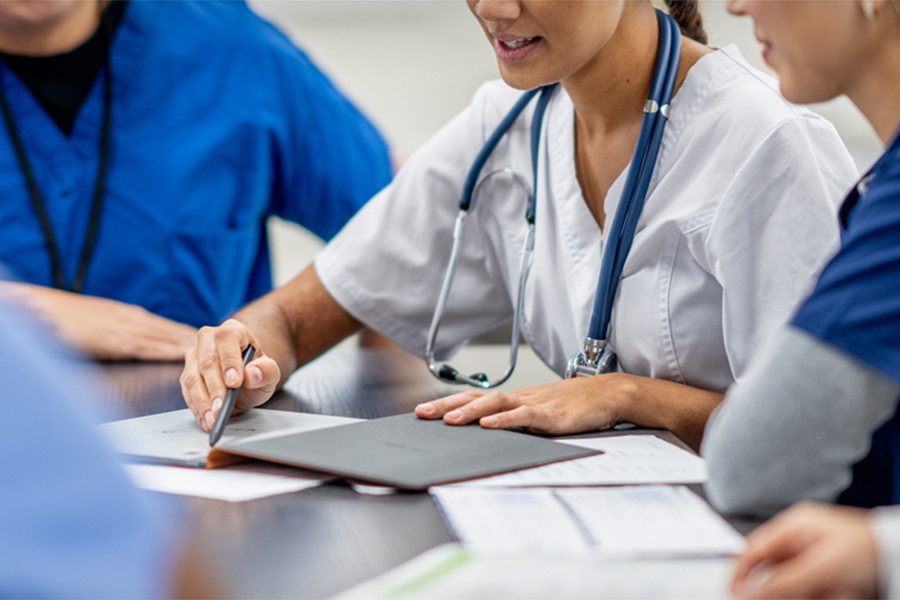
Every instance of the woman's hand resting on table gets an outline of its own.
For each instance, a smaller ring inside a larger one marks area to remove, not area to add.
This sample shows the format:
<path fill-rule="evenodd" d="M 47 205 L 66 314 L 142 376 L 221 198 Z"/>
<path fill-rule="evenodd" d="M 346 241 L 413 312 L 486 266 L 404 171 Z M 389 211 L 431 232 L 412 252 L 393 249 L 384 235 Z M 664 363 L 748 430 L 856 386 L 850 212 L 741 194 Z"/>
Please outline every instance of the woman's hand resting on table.
<path fill-rule="evenodd" d="M 646 427 L 667 429 L 693 448 L 698 450 L 707 418 L 725 395 L 669 381 L 618 373 L 611 373 L 590 377 L 580 377 L 509 392 L 473 390 L 418 405 L 414 413 L 421 419 L 442 419 L 450 425 L 463 425 L 475 422 L 486 428 L 507 429 L 520 427 L 532 433 L 560 435 L 607 429 L 624 422 Z"/>
<path fill-rule="evenodd" d="M 275 393 L 281 378 L 281 371 L 276 361 L 266 355 L 258 340 L 242 322 L 231 319 L 216 327 L 204 327 L 199 330 L 197 346 L 185 355 L 185 367 L 180 380 L 183 395 L 188 406 L 203 429 L 209 431 L 215 422 L 228 389 L 241 388 L 235 407 L 235 413 L 263 404 Z M 254 359 L 244 368 L 241 352 L 252 344 L 256 350 Z"/>
<path fill-rule="evenodd" d="M 154 314 L 141 307 L 105 298 L 82 295 L 36 285 L 4 282 L 0 286 L 0 293 L 30 308 L 67 343 L 100 360 L 123 360 L 180 361 L 196 342 L 197 330 L 193 327 Z"/>
<path fill-rule="evenodd" d="M 506 392 L 471 390 L 441 399 L 421 404 L 416 407 L 415 414 L 422 419 L 442 419 L 450 425 L 463 425 L 477 421 L 482 427 L 500 429 L 523 428 L 532 433 L 560 435 L 610 428 L 621 422 L 619 401 L 627 394 L 620 388 L 628 382 L 617 373 L 590 378 L 584 377 Z"/>

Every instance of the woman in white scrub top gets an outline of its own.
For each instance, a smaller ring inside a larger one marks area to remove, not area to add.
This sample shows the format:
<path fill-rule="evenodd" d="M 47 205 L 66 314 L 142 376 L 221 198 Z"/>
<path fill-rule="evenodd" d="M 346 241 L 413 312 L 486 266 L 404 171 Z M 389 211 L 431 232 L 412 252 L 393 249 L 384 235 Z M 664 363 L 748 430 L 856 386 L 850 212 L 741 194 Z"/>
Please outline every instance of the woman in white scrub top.
<path fill-rule="evenodd" d="M 656 17 L 649 1 L 541 2 L 470 0 L 470 7 L 495 48 L 503 81 L 484 84 L 470 105 L 411 158 L 391 185 L 372 200 L 317 257 L 315 266 L 218 327 L 202 330 L 197 347 L 188 354 L 182 382 L 185 399 L 204 428 L 211 427 L 227 387 L 243 386 L 238 402 L 240 410 L 263 403 L 294 370 L 365 324 L 421 357 L 448 259 L 463 181 L 480 148 L 524 90 L 559 81 L 545 116 L 539 153 L 534 261 L 525 292 L 522 332 L 526 340 L 549 366 L 562 375 L 568 357 L 580 350 L 589 323 L 605 240 L 604 227 L 614 214 L 640 127 L 644 103 L 655 66 L 658 34 Z M 560 382 L 510 393 L 472 391 L 418 406 L 417 415 L 459 424 L 479 420 L 483 427 L 525 427 L 538 432 L 563 433 L 604 428 L 623 422 L 669 429 L 691 444 L 698 446 L 706 420 L 728 386 L 743 374 L 749 359 L 786 320 L 837 243 L 836 204 L 858 175 L 834 128 L 824 119 L 783 100 L 774 81 L 750 67 L 733 46 L 716 51 L 683 36 L 681 62 L 667 126 L 634 242 L 625 264 L 612 315 L 610 341 L 618 354 L 621 372 Z M 436 347 L 439 357 L 512 317 L 526 228 L 526 197 L 510 178 L 492 177 L 476 199 Z M 530 133 L 532 104 L 494 151 L 483 173 L 509 168 L 531 180 Z M 695 2 L 673 1 L 681 29 L 704 41 Z M 249 343 L 257 347 L 257 358 L 242 368 L 241 352 Z"/>

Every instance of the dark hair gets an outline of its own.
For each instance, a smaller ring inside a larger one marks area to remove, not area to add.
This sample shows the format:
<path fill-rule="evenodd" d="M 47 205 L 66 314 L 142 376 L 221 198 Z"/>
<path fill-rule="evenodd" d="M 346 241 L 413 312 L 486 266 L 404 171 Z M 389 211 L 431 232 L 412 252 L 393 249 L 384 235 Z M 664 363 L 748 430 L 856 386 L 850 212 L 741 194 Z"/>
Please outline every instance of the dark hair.
<path fill-rule="evenodd" d="M 673 17 L 680 27 L 682 34 L 702 44 L 706 44 L 708 40 L 707 35 L 704 28 L 698 0 L 664 0 L 665 4 L 668 9 L 669 14 Z"/>

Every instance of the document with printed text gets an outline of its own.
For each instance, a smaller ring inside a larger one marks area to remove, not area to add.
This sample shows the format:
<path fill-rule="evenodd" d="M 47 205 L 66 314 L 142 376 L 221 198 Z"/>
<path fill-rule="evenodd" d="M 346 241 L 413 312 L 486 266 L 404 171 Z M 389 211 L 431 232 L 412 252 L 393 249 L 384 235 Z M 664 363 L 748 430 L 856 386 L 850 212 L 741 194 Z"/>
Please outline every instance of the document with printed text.
<path fill-rule="evenodd" d="M 599 554 L 616 558 L 725 556 L 740 553 L 745 547 L 744 538 L 698 496 L 684 486 L 641 486 L 574 488 L 525 488 L 501 489 L 443 486 L 430 489 L 448 524 L 463 545 L 472 550 L 503 553 L 529 551 L 570 554 Z"/>
<path fill-rule="evenodd" d="M 465 482 L 455 485 L 473 487 L 581 486 L 676 483 L 682 484 L 707 482 L 708 476 L 705 460 L 683 449 L 649 434 L 626 435 L 592 438 L 562 439 L 557 442 L 603 451 L 602 455 L 592 456 Z"/>

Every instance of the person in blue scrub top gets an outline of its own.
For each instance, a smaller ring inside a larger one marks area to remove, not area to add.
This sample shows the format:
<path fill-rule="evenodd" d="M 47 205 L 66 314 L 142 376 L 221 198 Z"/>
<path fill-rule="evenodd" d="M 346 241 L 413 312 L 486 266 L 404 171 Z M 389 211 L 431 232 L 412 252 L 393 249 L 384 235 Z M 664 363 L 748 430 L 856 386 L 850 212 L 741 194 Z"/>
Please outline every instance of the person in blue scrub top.
<path fill-rule="evenodd" d="M 134 598 L 169 597 L 180 580 L 204 587 L 204 572 L 194 556 L 180 557 L 175 531 L 180 511 L 176 505 L 164 504 L 160 497 L 135 489 L 112 455 L 91 430 L 92 418 L 82 397 L 91 386 L 85 364 L 69 354 L 30 321 L 20 308 L 0 302 L 0 377 L 4 388 L 0 401 L 3 417 L 0 421 L 0 551 L 0 598 Z"/>
<path fill-rule="evenodd" d="M 0 190 L 0 258 L 23 284 L 5 284 L 4 291 L 34 307 L 67 339 L 99 358 L 180 359 L 196 339 L 196 327 L 218 324 L 241 306 L 271 290 L 272 283 L 265 219 L 273 214 L 297 222 L 324 239 L 331 238 L 365 201 L 390 182 L 391 168 L 387 145 L 373 126 L 281 32 L 252 13 L 243 2 L 147 2 L 58 0 L 39 2 L 0 1 Z"/>
<path fill-rule="evenodd" d="M 702 451 L 709 463 L 708 497 L 721 511 L 766 516 L 802 500 L 842 503 L 876 510 L 802 503 L 786 510 L 749 536 L 747 552 L 738 559 L 732 590 L 738 598 L 900 597 L 900 261 L 900 3 L 895 0 L 860 0 L 852 2 L 770 2 L 763 0 L 731 0 L 729 10 L 752 16 L 767 62 L 779 73 L 784 97 L 796 102 L 823 102 L 844 93 L 860 109 L 887 149 L 846 198 L 840 211 L 841 246 L 786 329 L 758 359 L 744 379 L 735 384 L 708 424 Z"/>

